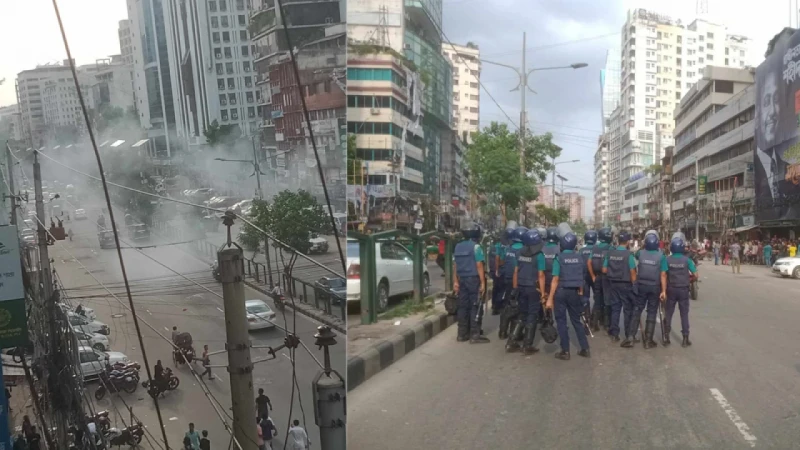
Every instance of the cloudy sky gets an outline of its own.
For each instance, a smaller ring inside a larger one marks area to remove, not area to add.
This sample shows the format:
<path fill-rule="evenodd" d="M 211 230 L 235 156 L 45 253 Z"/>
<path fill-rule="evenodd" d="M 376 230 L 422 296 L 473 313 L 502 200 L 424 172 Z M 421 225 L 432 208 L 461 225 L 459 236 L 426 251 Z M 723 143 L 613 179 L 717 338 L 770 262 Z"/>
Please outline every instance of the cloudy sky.
<path fill-rule="evenodd" d="M 481 58 L 515 66 L 521 65 L 522 33 L 527 32 L 527 68 L 562 66 L 580 62 L 588 63 L 589 67 L 577 70 L 548 71 L 531 74 L 530 82 L 537 95 L 529 94 L 527 102 L 529 122 L 535 133 L 553 132 L 556 143 L 564 148 L 563 160 L 579 159 L 580 163 L 560 165 L 558 171 L 569 180 L 564 184 L 581 187 L 580 192 L 587 197 L 586 215 L 593 209 L 593 159 L 597 137 L 601 129 L 601 104 L 599 74 L 605 63 L 606 52 L 611 46 L 619 45 L 621 29 L 629 9 L 643 8 L 668 15 L 687 24 L 694 20 L 697 2 L 693 0 L 674 0 L 670 2 L 658 2 L 654 0 L 444 0 L 444 31 L 450 42 L 464 44 L 470 40 L 480 46 Z M 757 66 L 763 58 L 767 43 L 782 27 L 789 26 L 790 0 L 762 0 L 757 3 L 747 3 L 747 7 L 733 7 L 730 0 L 707 0 L 710 17 L 728 26 L 729 33 L 745 35 L 753 39 L 752 64 Z M 484 64 L 481 76 L 484 86 L 498 102 L 499 107 L 482 91 L 481 98 L 481 122 L 506 121 L 504 110 L 517 124 L 520 110 L 519 92 L 508 92 L 515 87 L 517 77 L 511 69 Z"/>

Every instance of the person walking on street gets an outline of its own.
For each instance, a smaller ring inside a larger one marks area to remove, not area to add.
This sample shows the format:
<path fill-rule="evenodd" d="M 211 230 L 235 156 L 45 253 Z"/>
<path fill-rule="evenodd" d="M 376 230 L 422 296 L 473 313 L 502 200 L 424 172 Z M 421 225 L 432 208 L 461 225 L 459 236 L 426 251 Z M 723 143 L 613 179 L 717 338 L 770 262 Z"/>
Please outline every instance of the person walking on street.
<path fill-rule="evenodd" d="M 300 425 L 299 420 L 295 419 L 292 427 L 290 427 L 287 438 L 287 442 L 289 450 L 308 450 L 311 444 L 310 440 L 305 430 Z"/>
<path fill-rule="evenodd" d="M 630 238 L 630 233 L 626 231 L 621 231 L 618 236 L 619 247 L 610 249 L 603 263 L 603 272 L 607 277 L 611 295 L 609 297 L 611 309 L 609 330 L 609 334 L 613 342 L 619 342 L 620 338 L 619 320 L 621 311 L 624 317 L 624 324 L 625 340 L 620 346 L 627 347 L 631 346 L 637 330 L 629 330 L 633 312 L 632 296 L 637 294 L 636 283 L 636 263 L 634 255 L 626 248 Z"/>
<path fill-rule="evenodd" d="M 270 411 L 273 409 L 269 397 L 264 394 L 264 389 L 259 387 L 258 391 L 258 395 L 255 400 L 257 413 L 258 417 L 268 416 Z"/>
<path fill-rule="evenodd" d="M 697 269 L 693 261 L 683 253 L 684 241 L 680 238 L 674 238 L 671 243 L 672 256 L 667 257 L 662 267 L 662 290 L 660 294 L 661 303 L 666 303 L 666 311 L 664 327 L 664 346 L 670 345 L 669 335 L 671 328 L 671 321 L 677 304 L 680 312 L 683 339 L 682 346 L 687 347 L 691 345 L 689 338 L 689 290 L 691 279 L 698 277 Z"/>
<path fill-rule="evenodd" d="M 648 235 L 644 240 L 645 250 L 638 255 L 637 289 L 639 293 L 635 296 L 634 315 L 630 327 L 634 334 L 639 327 L 642 311 L 647 310 L 644 335 L 644 348 L 649 349 L 658 346 L 653 339 L 659 303 L 659 294 L 665 287 L 660 285 L 662 281 L 661 275 L 666 258 L 663 253 L 658 247 L 658 241 L 656 235 Z"/>
<path fill-rule="evenodd" d="M 583 310 L 584 268 L 586 267 L 580 254 L 575 252 L 577 244 L 577 237 L 573 232 L 569 232 L 560 238 L 560 251 L 553 263 L 551 286 L 547 303 L 547 308 L 554 311 L 558 332 L 560 338 L 561 352 L 554 354 L 557 359 L 570 360 L 570 349 L 569 334 L 567 326 L 567 315 L 568 315 L 580 347 L 579 356 L 590 358 L 589 345 L 583 325 L 580 319 Z"/>
<path fill-rule="evenodd" d="M 610 292 L 606 287 L 607 284 L 606 277 L 602 270 L 603 264 L 613 238 L 613 231 L 609 228 L 603 228 L 598 231 L 598 238 L 600 242 L 596 243 L 593 247 L 590 260 L 586 262 L 589 275 L 593 283 L 593 292 L 594 302 L 592 310 L 591 322 L 591 326 L 594 332 L 598 332 L 601 325 L 607 328 L 610 317 L 606 312 L 607 298 L 610 305 Z"/>
<path fill-rule="evenodd" d="M 791 257 L 795 257 L 797 252 L 797 246 L 795 242 L 791 242 L 787 245 L 789 245 L 788 250 L 788 256 Z"/>
<path fill-rule="evenodd" d="M 202 433 L 202 437 L 200 440 L 200 445 L 199 443 L 200 450 L 211 450 L 210 444 L 210 440 L 208 438 L 208 431 L 203 429 Z"/>
<path fill-rule="evenodd" d="M 458 331 L 457 342 L 485 343 L 490 341 L 481 334 L 480 319 L 480 310 L 483 300 L 482 296 L 486 289 L 485 272 L 484 266 L 485 258 L 480 242 L 482 231 L 479 225 L 471 223 L 465 226 L 461 233 L 465 240 L 456 245 L 454 252 L 454 267 L 455 277 L 453 290 L 458 296 Z"/>
<path fill-rule="evenodd" d="M 273 437 L 277 436 L 278 432 L 276 427 L 273 421 L 269 416 L 265 415 L 266 416 L 262 416 L 259 426 L 261 427 L 263 442 L 264 440 L 264 450 L 272 450 L 272 442 Z"/>
<path fill-rule="evenodd" d="M 719 265 L 720 259 L 720 245 L 718 241 L 715 241 L 713 245 L 713 249 L 715 265 Z"/>
<path fill-rule="evenodd" d="M 436 260 L 436 264 L 441 268 L 442 272 L 442 277 L 444 277 L 445 265 L 444 266 L 445 258 L 445 238 L 440 238 L 437 245 L 438 249 L 438 254 Z"/>
<path fill-rule="evenodd" d="M 265 450 L 264 432 L 260 424 L 259 418 L 257 416 L 256 418 L 257 440 L 257 444 L 258 450 Z"/>
<path fill-rule="evenodd" d="M 766 241 L 763 250 L 765 266 L 770 267 L 772 266 L 772 256 L 773 248 L 769 241 Z"/>
<path fill-rule="evenodd" d="M 185 434 L 185 439 L 188 438 L 191 446 L 190 448 L 193 450 L 200 450 L 200 437 L 199 433 L 195 429 L 194 423 L 189 423 L 189 430 Z"/>
<path fill-rule="evenodd" d="M 542 245 L 542 239 L 537 230 L 528 230 L 522 237 L 523 248 L 516 259 L 511 262 L 515 265 L 512 282 L 514 287 L 512 294 L 513 300 L 518 304 L 519 316 L 510 334 L 505 351 L 512 352 L 519 350 L 521 339 L 524 354 L 530 355 L 539 351 L 533 345 L 542 299 L 539 292 L 545 292 L 545 257 L 541 251 Z"/>
<path fill-rule="evenodd" d="M 211 371 L 210 363 L 210 359 L 208 345 L 204 345 L 204 349 L 202 355 L 202 363 L 205 371 L 201 375 L 201 379 L 204 375 L 208 374 L 208 379 L 213 380 L 215 379 Z"/>
<path fill-rule="evenodd" d="M 734 274 L 741 273 L 741 247 L 738 242 L 734 241 L 732 245 L 728 248 L 731 254 L 731 264 L 732 270 Z"/>

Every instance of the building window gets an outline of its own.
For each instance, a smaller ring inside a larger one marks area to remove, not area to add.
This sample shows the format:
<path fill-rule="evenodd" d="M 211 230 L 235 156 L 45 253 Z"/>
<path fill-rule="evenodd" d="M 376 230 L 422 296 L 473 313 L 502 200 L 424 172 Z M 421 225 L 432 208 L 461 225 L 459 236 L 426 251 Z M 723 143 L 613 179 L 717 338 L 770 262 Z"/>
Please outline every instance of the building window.
<path fill-rule="evenodd" d="M 209 10 L 209 11 L 213 12 L 216 12 L 217 10 L 217 4 L 216 0 L 212 0 L 208 2 Z"/>
<path fill-rule="evenodd" d="M 247 103 L 253 103 L 254 99 L 253 98 L 253 94 L 252 92 L 248 92 L 247 91 L 246 96 Z"/>
<path fill-rule="evenodd" d="M 223 79 L 218 79 L 218 89 L 221 90 L 225 90 L 225 80 Z"/>
<path fill-rule="evenodd" d="M 245 9 L 244 0 L 236 0 L 236 7 L 238 11 L 242 11 Z"/>
<path fill-rule="evenodd" d="M 221 117 L 223 121 L 227 121 L 228 119 L 228 111 L 224 109 L 222 110 L 221 111 Z"/>
<path fill-rule="evenodd" d="M 700 42 L 704 42 L 704 37 L 703 35 L 699 35 L 698 38 Z"/>
<path fill-rule="evenodd" d="M 227 0 L 219 0 L 219 10 L 222 11 L 227 11 Z"/>
<path fill-rule="evenodd" d="M 243 71 L 246 72 L 250 72 L 250 63 L 249 61 L 245 61 L 244 63 L 243 61 Z"/>
<path fill-rule="evenodd" d="M 227 16 L 222 16 L 221 19 L 221 27 L 223 28 L 227 28 L 229 27 L 229 23 L 228 18 Z"/>
<path fill-rule="evenodd" d="M 726 47 L 725 50 L 725 54 L 726 56 L 729 55 L 729 48 Z"/>
<path fill-rule="evenodd" d="M 707 54 L 707 60 L 709 61 L 713 61 L 713 55 L 709 54 L 708 56 Z"/>
<path fill-rule="evenodd" d="M 227 105 L 227 99 L 226 95 L 222 94 L 220 95 L 219 96 L 219 101 L 220 105 L 224 106 Z"/>
<path fill-rule="evenodd" d="M 211 18 L 211 22 L 212 28 L 218 28 L 219 26 L 219 22 L 218 17 L 214 16 L 212 17 Z"/>
<path fill-rule="evenodd" d="M 247 112 L 248 110 L 248 118 L 254 118 L 255 116 L 255 108 L 253 107 L 248 107 Z"/>
<path fill-rule="evenodd" d="M 214 52 L 217 59 L 221 59 L 222 57 L 222 52 L 221 48 L 217 48 L 219 47 L 215 48 L 214 47 Z"/>
<path fill-rule="evenodd" d="M 228 94 L 228 101 L 230 105 L 236 105 L 237 103 L 236 94 Z"/>
<path fill-rule="evenodd" d="M 707 32 L 707 36 L 709 39 L 713 39 L 714 38 L 714 34 L 711 32 Z"/>
<path fill-rule="evenodd" d="M 226 72 L 228 74 L 233 74 L 234 72 L 233 63 L 229 63 L 231 62 L 225 64 Z"/>
<path fill-rule="evenodd" d="M 244 79 L 245 85 L 247 87 L 252 87 L 252 79 L 250 76 L 246 76 Z"/>
<path fill-rule="evenodd" d="M 247 45 L 243 45 L 242 47 L 241 45 L 241 52 L 242 56 L 248 56 L 248 47 Z"/>
<path fill-rule="evenodd" d="M 238 22 L 239 26 L 246 26 L 246 16 L 244 15 L 238 15 Z"/>
<path fill-rule="evenodd" d="M 213 32 L 212 35 L 212 41 L 215 43 L 220 43 L 220 36 L 219 32 Z"/>
<path fill-rule="evenodd" d="M 222 63 L 217 63 L 216 66 L 216 71 L 218 75 L 220 75 L 224 74 L 223 65 Z"/>
<path fill-rule="evenodd" d="M 231 48 L 229 47 L 225 47 L 224 50 L 224 57 L 227 58 L 231 58 L 232 56 Z"/>
<path fill-rule="evenodd" d="M 745 56 L 745 52 L 744 50 L 740 50 L 740 57 L 744 57 Z"/>
<path fill-rule="evenodd" d="M 227 86 L 228 84 L 228 89 L 235 89 L 235 82 L 234 78 L 228 78 L 227 81 L 228 79 Z"/>
<path fill-rule="evenodd" d="M 222 38 L 223 42 L 228 43 L 230 42 L 230 33 L 226 31 L 222 33 Z"/>
<path fill-rule="evenodd" d="M 234 120 L 238 120 L 239 118 L 238 113 L 238 109 L 232 109 L 231 112 L 231 119 Z"/>
<path fill-rule="evenodd" d="M 708 42 L 707 47 L 709 50 L 713 50 L 714 48 L 713 43 Z"/>
<path fill-rule="evenodd" d="M 734 89 L 734 85 L 732 81 L 720 80 L 714 80 L 714 92 L 725 93 L 733 93 Z"/>
<path fill-rule="evenodd" d="M 240 37 L 240 41 L 242 41 L 243 42 L 248 40 L 247 31 L 245 30 L 240 30 L 239 33 Z"/>

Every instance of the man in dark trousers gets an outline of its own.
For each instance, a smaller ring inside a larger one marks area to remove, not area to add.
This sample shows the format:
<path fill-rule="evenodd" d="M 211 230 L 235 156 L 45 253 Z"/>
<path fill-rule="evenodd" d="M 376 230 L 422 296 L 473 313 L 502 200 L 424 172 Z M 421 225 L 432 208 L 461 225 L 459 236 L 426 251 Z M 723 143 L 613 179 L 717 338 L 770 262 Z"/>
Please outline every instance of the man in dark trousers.
<path fill-rule="evenodd" d="M 538 352 L 537 348 L 533 346 L 537 323 L 542 301 L 540 293 L 545 291 L 545 277 L 544 273 L 545 261 L 542 251 L 542 239 L 537 230 L 531 229 L 526 232 L 522 238 L 523 247 L 516 259 L 513 280 L 514 289 L 512 295 L 517 298 L 519 317 L 509 337 L 505 350 L 512 352 L 519 349 L 519 342 L 522 338 L 524 332 L 523 351 L 527 356 Z"/>
<path fill-rule="evenodd" d="M 269 414 L 269 412 L 273 409 L 270 401 L 269 397 L 264 394 L 264 389 L 259 387 L 258 391 L 258 395 L 255 400 L 258 417 L 262 417 Z"/>
<path fill-rule="evenodd" d="M 505 253 L 509 242 L 506 236 L 507 232 L 503 232 L 501 237 L 491 244 L 488 257 L 490 275 L 493 281 L 492 300 L 492 315 L 498 315 L 501 311 L 503 297 L 505 293 L 504 274 L 504 269 L 503 265 L 505 257 Z"/>
<path fill-rule="evenodd" d="M 671 328 L 671 321 L 677 303 L 680 313 L 683 339 L 682 347 L 687 347 L 691 345 L 689 338 L 689 289 L 691 280 L 698 278 L 697 269 L 693 261 L 684 254 L 685 248 L 685 241 L 679 237 L 675 237 L 670 244 L 671 255 L 665 259 L 662 274 L 662 291 L 660 295 L 660 300 L 666 303 L 665 328 L 665 346 L 670 344 L 669 335 Z"/>
<path fill-rule="evenodd" d="M 458 332 L 457 341 L 463 342 L 468 340 L 472 343 L 485 343 L 490 341 L 480 333 L 480 308 L 483 306 L 478 303 L 483 301 L 482 296 L 486 288 L 484 264 L 485 260 L 483 250 L 480 244 L 480 240 L 482 236 L 482 230 L 477 224 L 469 223 L 462 230 L 462 234 L 465 240 L 456 245 L 454 252 L 454 265 L 455 277 L 453 290 L 458 296 Z"/>
<path fill-rule="evenodd" d="M 523 246 L 521 239 L 524 234 L 528 231 L 526 227 L 516 227 L 509 235 L 510 246 L 505 250 L 503 268 L 505 292 L 503 302 L 503 309 L 501 313 L 498 337 L 501 339 L 507 339 L 510 329 L 514 327 L 513 321 L 518 317 L 518 306 L 517 299 L 513 297 L 513 276 L 516 265 L 516 259 Z"/>
<path fill-rule="evenodd" d="M 603 264 L 603 273 L 607 276 L 609 292 L 605 299 L 607 304 L 611 307 L 609 334 L 613 342 L 619 342 L 620 328 L 619 330 L 620 313 L 624 309 L 625 323 L 625 341 L 620 345 L 626 347 L 630 345 L 636 331 L 630 329 L 630 323 L 633 312 L 633 303 L 632 299 L 635 294 L 636 272 L 636 262 L 632 252 L 626 248 L 631 236 L 627 231 L 621 231 L 618 236 L 618 247 L 609 249 Z"/>
<path fill-rule="evenodd" d="M 653 338 L 655 330 L 656 319 L 659 305 L 659 295 L 661 291 L 665 290 L 667 286 L 662 286 L 662 275 L 666 258 L 659 248 L 658 235 L 648 234 L 644 240 L 644 250 L 638 253 L 638 263 L 637 284 L 638 294 L 635 299 L 633 321 L 630 327 L 635 335 L 639 326 L 642 313 L 646 307 L 647 312 L 644 335 L 644 348 L 649 349 L 658 346 Z M 633 347 L 632 343 L 626 347 Z"/>
<path fill-rule="evenodd" d="M 575 250 L 577 243 L 577 236 L 570 231 L 560 238 L 560 252 L 553 263 L 552 282 L 546 307 L 554 311 L 561 347 L 561 351 L 555 354 L 556 359 L 570 360 L 570 351 L 569 332 L 567 326 L 567 313 L 577 337 L 581 349 L 577 355 L 584 357 L 590 357 L 589 344 L 580 317 L 583 310 L 584 268 L 583 258 Z"/>
<path fill-rule="evenodd" d="M 586 262 L 589 275 L 593 283 L 593 287 L 594 303 L 592 313 L 592 328 L 595 332 L 599 331 L 601 323 L 607 329 L 610 317 L 606 312 L 606 298 L 610 294 L 605 290 L 606 282 L 606 276 L 603 270 L 603 263 L 607 255 L 610 245 L 613 240 L 613 233 L 610 228 L 601 228 L 598 233 L 599 242 L 592 247 L 591 261 Z"/>
<path fill-rule="evenodd" d="M 591 318 L 590 298 L 594 283 L 589 273 L 587 264 L 591 259 L 594 245 L 597 243 L 597 232 L 593 230 L 587 230 L 584 235 L 584 246 L 580 249 L 580 253 L 583 259 L 585 265 L 584 270 L 584 280 L 585 278 L 583 293 L 583 297 L 584 309 L 587 319 Z"/>

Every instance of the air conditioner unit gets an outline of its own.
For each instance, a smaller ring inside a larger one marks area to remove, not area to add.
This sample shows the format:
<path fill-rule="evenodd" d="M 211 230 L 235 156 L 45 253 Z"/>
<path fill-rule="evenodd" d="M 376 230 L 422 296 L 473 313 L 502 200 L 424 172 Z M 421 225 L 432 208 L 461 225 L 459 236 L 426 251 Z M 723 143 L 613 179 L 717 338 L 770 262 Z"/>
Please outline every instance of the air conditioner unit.
<path fill-rule="evenodd" d="M 379 115 L 380 113 L 380 109 L 376 108 L 371 108 L 370 111 L 371 114 L 374 115 Z"/>
<path fill-rule="evenodd" d="M 217 59 L 221 59 L 222 58 L 222 54 L 220 53 L 216 53 L 215 55 Z"/>
<path fill-rule="evenodd" d="M 236 103 L 237 103 L 235 99 L 231 99 L 230 103 L 232 104 L 230 105 L 236 105 Z"/>
<path fill-rule="evenodd" d="M 220 103 L 222 106 L 226 106 L 227 105 L 227 101 L 225 100 L 221 100 Z"/>
<path fill-rule="evenodd" d="M 255 113 L 254 112 L 252 113 L 248 113 L 248 117 L 250 118 L 254 118 L 255 117 Z"/>

